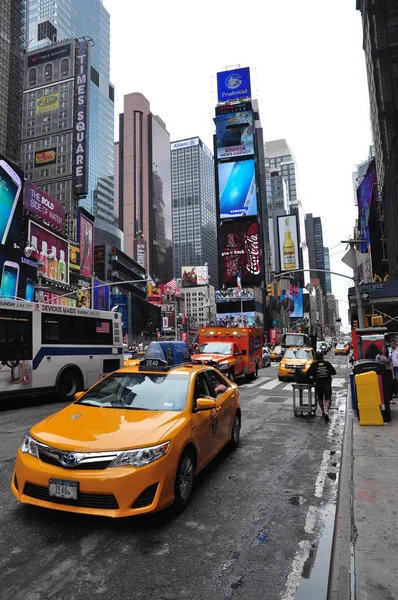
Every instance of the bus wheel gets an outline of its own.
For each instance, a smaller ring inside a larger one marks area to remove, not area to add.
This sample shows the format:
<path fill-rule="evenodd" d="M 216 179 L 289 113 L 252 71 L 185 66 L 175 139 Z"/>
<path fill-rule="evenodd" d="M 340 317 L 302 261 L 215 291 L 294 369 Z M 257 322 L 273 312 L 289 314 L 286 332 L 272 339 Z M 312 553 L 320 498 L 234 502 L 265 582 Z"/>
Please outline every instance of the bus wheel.
<path fill-rule="evenodd" d="M 76 369 L 72 368 L 68 368 L 61 372 L 59 376 L 57 384 L 57 393 L 62 402 L 72 402 L 74 399 L 74 395 L 77 391 L 81 391 L 83 388 L 83 382 L 81 374 Z"/>

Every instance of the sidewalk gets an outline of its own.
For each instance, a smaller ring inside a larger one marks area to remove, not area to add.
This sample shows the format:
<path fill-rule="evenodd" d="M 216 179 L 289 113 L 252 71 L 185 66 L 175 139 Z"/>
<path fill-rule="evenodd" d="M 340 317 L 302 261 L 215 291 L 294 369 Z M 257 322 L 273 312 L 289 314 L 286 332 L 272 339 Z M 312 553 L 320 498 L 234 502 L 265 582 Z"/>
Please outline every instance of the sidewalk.
<path fill-rule="evenodd" d="M 353 484 L 352 489 L 352 504 L 354 555 L 353 567 L 355 578 L 356 600 L 398 600 L 398 404 L 391 406 L 392 421 L 381 426 L 360 426 L 356 415 L 353 416 L 352 463 Z"/>

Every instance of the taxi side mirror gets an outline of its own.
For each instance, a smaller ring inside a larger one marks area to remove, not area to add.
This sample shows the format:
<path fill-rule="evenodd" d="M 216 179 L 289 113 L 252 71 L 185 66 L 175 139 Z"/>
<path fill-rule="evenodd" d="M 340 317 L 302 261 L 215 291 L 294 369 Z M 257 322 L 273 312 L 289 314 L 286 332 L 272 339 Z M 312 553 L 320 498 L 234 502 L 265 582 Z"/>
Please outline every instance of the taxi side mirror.
<path fill-rule="evenodd" d="M 83 395 L 86 392 L 82 391 L 79 391 L 74 394 L 74 398 L 76 401 L 80 399 Z"/>
<path fill-rule="evenodd" d="M 216 408 L 216 403 L 214 399 L 209 397 L 204 397 L 206 398 L 198 398 L 196 401 L 196 411 L 212 410 Z"/>

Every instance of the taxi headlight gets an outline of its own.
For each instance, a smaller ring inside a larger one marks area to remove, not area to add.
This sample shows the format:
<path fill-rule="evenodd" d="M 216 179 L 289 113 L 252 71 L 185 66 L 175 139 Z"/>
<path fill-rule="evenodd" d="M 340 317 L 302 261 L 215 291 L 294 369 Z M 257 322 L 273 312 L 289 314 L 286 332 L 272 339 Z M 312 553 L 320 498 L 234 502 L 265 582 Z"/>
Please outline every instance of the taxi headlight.
<path fill-rule="evenodd" d="M 219 363 L 219 369 L 222 370 L 226 370 L 230 367 L 229 366 L 228 362 L 223 362 L 225 363 Z"/>
<path fill-rule="evenodd" d="M 170 440 L 162 444 L 150 447 L 139 449 L 124 451 L 111 463 L 110 467 L 125 466 L 132 466 L 139 467 L 144 466 L 153 462 L 164 456 L 168 451 L 170 447 Z"/>
<path fill-rule="evenodd" d="M 38 458 L 39 457 L 38 452 L 38 444 L 30 434 L 31 433 L 25 433 L 24 437 L 20 446 L 21 452 L 23 453 L 27 453 L 33 456 Z"/>
<path fill-rule="evenodd" d="M 281 364 L 281 368 L 284 369 L 286 368 L 286 363 L 279 363 Z"/>

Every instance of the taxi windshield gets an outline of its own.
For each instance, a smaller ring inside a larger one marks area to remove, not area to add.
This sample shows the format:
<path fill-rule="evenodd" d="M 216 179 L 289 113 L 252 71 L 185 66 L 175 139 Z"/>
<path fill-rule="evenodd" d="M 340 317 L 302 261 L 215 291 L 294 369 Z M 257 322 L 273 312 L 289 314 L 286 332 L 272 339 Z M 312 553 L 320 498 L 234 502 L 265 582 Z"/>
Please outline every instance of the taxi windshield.
<path fill-rule="evenodd" d="M 295 350 L 290 349 L 285 352 L 284 358 L 287 359 L 295 359 L 310 360 L 312 359 L 312 355 L 310 351 L 301 349 Z"/>
<path fill-rule="evenodd" d="M 167 373 L 163 374 L 133 373 L 116 373 L 102 380 L 76 403 L 104 408 L 119 408 L 133 410 L 168 411 L 182 411 L 185 407 L 190 379 L 189 374 L 177 374 Z"/>
<path fill-rule="evenodd" d="M 219 354 L 228 356 L 232 354 L 232 345 L 228 343 L 223 343 L 212 342 L 206 343 L 200 345 L 195 353 L 212 354 Z"/>

